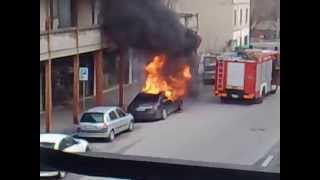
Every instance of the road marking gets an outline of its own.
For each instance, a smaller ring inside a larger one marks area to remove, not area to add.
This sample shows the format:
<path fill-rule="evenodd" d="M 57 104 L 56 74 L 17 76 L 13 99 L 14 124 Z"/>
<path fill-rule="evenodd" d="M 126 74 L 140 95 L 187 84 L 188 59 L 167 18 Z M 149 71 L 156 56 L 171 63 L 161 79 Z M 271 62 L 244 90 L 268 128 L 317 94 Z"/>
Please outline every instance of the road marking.
<path fill-rule="evenodd" d="M 269 155 L 262 164 L 262 167 L 267 167 L 268 165 L 274 157 L 273 155 Z"/>

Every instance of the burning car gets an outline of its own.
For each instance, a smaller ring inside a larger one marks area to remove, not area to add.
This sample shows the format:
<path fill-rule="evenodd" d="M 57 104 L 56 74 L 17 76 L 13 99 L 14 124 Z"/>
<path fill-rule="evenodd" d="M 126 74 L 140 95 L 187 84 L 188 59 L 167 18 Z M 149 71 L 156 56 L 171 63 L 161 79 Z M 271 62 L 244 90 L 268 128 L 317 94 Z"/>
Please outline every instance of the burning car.
<path fill-rule="evenodd" d="M 165 96 L 163 92 L 158 94 L 149 94 L 142 92 L 141 91 L 134 99 L 130 104 L 128 107 L 128 112 L 132 114 L 136 120 L 158 120 L 160 119 L 165 120 L 169 114 L 182 110 L 182 106 L 183 102 L 180 98 L 174 101 L 169 99 Z"/>
<path fill-rule="evenodd" d="M 164 54 L 159 56 L 155 56 L 150 63 L 145 66 L 145 70 L 146 78 L 142 92 L 139 93 L 128 107 L 128 111 L 133 115 L 135 119 L 153 120 L 154 119 L 165 119 L 168 114 L 181 110 L 182 106 L 182 99 L 186 94 L 188 84 L 191 79 L 191 74 L 189 65 L 183 63 L 177 64 L 175 69 L 169 73 L 164 73 L 167 67 L 166 64 L 167 58 Z"/>

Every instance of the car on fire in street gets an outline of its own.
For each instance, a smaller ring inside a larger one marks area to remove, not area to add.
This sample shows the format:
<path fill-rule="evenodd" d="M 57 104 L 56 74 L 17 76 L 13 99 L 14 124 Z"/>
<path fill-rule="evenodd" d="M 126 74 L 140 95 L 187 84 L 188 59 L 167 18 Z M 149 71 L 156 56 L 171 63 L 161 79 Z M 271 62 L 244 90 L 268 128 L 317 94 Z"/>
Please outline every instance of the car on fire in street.
<path fill-rule="evenodd" d="M 173 101 L 167 98 L 164 94 L 165 93 L 154 94 L 150 94 L 141 92 L 135 97 L 128 107 L 128 112 L 132 114 L 134 116 L 135 120 L 165 120 L 169 114 L 182 110 L 183 101 L 180 99 Z"/>
<path fill-rule="evenodd" d="M 86 140 L 74 138 L 73 137 L 68 135 L 62 134 L 44 133 L 46 134 L 40 134 L 40 147 L 48 148 L 56 150 L 59 150 L 70 153 L 75 153 L 86 152 L 90 151 L 89 143 Z M 60 178 L 64 178 L 65 177 L 67 173 L 63 171 L 59 171 L 40 162 L 40 177 L 51 177 L 56 176 Z"/>
<path fill-rule="evenodd" d="M 134 117 L 129 113 L 124 112 L 121 108 L 114 106 L 98 106 L 100 107 L 95 107 L 88 110 L 82 114 L 79 125 L 77 129 L 77 136 L 87 138 L 105 138 L 112 142 L 115 138 L 116 134 L 126 131 L 132 131 L 134 128 Z"/>

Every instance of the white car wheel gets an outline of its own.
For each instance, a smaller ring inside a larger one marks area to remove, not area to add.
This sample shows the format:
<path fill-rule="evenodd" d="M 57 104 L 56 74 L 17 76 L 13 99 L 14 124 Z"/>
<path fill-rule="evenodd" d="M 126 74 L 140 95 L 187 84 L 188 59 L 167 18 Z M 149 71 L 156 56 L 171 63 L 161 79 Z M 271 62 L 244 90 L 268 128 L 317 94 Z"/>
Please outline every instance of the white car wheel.
<path fill-rule="evenodd" d="M 134 125 L 132 121 L 130 121 L 128 130 L 131 131 L 134 129 Z"/>
<path fill-rule="evenodd" d="M 67 173 L 63 171 L 59 171 L 58 177 L 61 179 L 65 178 L 67 174 Z"/>
<path fill-rule="evenodd" d="M 110 133 L 109 138 L 110 143 L 111 142 L 115 139 L 115 134 L 113 129 Z"/>

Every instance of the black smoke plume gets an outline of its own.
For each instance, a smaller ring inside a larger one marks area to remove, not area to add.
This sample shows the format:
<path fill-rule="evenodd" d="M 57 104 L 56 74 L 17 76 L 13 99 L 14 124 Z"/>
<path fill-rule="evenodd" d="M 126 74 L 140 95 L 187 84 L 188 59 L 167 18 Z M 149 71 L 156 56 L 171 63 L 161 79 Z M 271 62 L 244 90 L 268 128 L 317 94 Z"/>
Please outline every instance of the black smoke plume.
<path fill-rule="evenodd" d="M 198 46 L 198 42 L 197 35 L 190 30 L 185 28 L 180 22 L 176 14 L 176 13 L 164 6 L 160 0 L 103 0 L 102 5 L 103 29 L 106 35 L 110 38 L 121 48 L 126 48 L 130 47 L 147 50 L 156 53 L 164 53 L 171 56 L 179 56 L 192 53 Z"/>
<path fill-rule="evenodd" d="M 184 27 L 181 23 L 177 14 L 168 8 L 159 0 L 102 0 L 102 12 L 103 30 L 106 36 L 110 39 L 121 49 L 133 48 L 144 51 L 151 56 L 150 61 L 156 55 L 166 54 L 167 60 L 161 73 L 168 78 L 172 75 L 185 64 L 187 64 L 191 67 L 192 79 L 188 88 L 190 94 L 192 95 L 194 90 L 198 83 L 197 76 L 198 61 L 195 57 L 195 53 L 201 42 L 200 37 L 193 31 Z"/>

